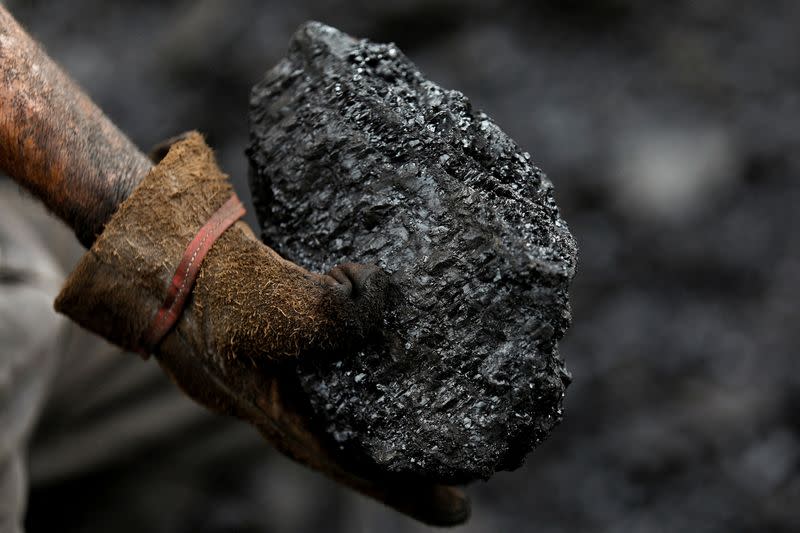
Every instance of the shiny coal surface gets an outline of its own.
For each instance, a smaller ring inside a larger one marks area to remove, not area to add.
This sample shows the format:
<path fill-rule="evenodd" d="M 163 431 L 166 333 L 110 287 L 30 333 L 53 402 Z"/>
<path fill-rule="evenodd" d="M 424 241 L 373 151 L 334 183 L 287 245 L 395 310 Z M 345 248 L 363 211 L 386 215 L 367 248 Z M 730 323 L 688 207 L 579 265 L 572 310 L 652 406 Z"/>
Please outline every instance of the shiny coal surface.
<path fill-rule="evenodd" d="M 444 482 L 465 482 L 519 466 L 528 450 L 546 438 L 562 416 L 562 401 L 569 376 L 556 346 L 571 321 L 567 290 L 575 272 L 577 247 L 556 207 L 550 182 L 531 160 L 486 114 L 473 109 L 465 95 L 430 82 L 396 46 L 355 39 L 324 24 L 308 23 L 295 33 L 288 56 L 254 88 L 251 103 L 251 190 L 265 241 L 285 256 L 319 272 L 347 261 L 377 264 L 391 274 L 399 299 L 383 326 L 383 337 L 355 353 L 303 360 L 300 365 L 301 382 L 330 433 L 342 448 L 384 471 L 416 475 Z"/>

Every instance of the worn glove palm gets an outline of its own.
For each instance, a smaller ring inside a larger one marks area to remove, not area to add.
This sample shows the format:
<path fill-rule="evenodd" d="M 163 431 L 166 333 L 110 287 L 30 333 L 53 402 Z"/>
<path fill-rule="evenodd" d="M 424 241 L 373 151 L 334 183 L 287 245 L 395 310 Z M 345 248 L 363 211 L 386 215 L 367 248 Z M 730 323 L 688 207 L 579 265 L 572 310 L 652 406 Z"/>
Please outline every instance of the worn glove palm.
<path fill-rule="evenodd" d="M 441 525 L 462 523 L 469 515 L 468 501 L 458 489 L 366 471 L 336 454 L 336 447 L 314 422 L 293 368 L 294 357 L 319 357 L 354 346 L 382 317 L 387 284 L 386 274 L 374 267 L 347 264 L 324 275 L 313 274 L 286 260 L 258 241 L 245 223 L 237 222 L 216 241 L 202 264 L 195 287 L 178 322 L 154 350 L 161 367 L 192 398 L 216 412 L 234 415 L 255 425 L 273 445 L 288 456 L 424 522 Z M 184 250 L 198 230 L 231 195 L 232 188 L 200 135 L 193 132 L 175 144 L 117 211 L 67 281 L 56 302 L 56 308 L 80 324 L 128 350 L 137 350 L 156 310 L 160 307 Z"/>

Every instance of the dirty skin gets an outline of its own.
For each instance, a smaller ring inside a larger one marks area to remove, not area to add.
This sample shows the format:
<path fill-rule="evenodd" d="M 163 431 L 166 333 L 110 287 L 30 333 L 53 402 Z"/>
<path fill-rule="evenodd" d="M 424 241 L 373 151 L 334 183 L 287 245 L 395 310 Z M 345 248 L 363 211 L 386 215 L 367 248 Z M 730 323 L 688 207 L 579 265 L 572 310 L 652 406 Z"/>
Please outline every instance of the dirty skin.
<path fill-rule="evenodd" d="M 48 208 L 72 228 L 83 245 L 89 248 L 115 210 L 151 168 L 151 162 L 102 113 L 76 85 L 24 31 L 7 11 L 0 8 L 0 109 L 7 110 L 0 117 L 0 167 L 17 182 L 43 201 Z"/>

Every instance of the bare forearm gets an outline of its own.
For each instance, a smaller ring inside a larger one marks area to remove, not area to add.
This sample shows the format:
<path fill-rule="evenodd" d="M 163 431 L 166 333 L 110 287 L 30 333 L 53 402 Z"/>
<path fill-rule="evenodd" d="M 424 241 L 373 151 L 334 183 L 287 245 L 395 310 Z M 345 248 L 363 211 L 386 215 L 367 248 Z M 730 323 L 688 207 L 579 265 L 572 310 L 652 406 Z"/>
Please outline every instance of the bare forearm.
<path fill-rule="evenodd" d="M 151 163 L 102 113 L 66 74 L 48 57 L 5 9 L 0 6 L 0 156 L 0 168 L 44 202 L 46 206 L 70 226 L 83 244 L 88 247 L 102 230 L 106 222 L 151 167 Z"/>

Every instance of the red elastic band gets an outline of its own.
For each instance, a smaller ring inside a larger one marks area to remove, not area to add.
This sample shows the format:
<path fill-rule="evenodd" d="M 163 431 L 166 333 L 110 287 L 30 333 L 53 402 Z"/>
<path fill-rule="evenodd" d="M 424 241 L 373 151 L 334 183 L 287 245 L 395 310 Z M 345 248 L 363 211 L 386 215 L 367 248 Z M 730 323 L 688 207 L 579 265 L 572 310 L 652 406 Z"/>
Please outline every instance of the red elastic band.
<path fill-rule="evenodd" d="M 157 347 L 166 335 L 174 326 L 182 314 L 187 298 L 191 292 L 205 257 L 217 239 L 232 225 L 245 214 L 245 208 L 234 192 L 231 197 L 218 209 L 198 232 L 186 249 L 173 277 L 165 300 L 155 315 L 150 325 L 144 332 L 140 346 L 139 352 L 145 359 Z"/>

